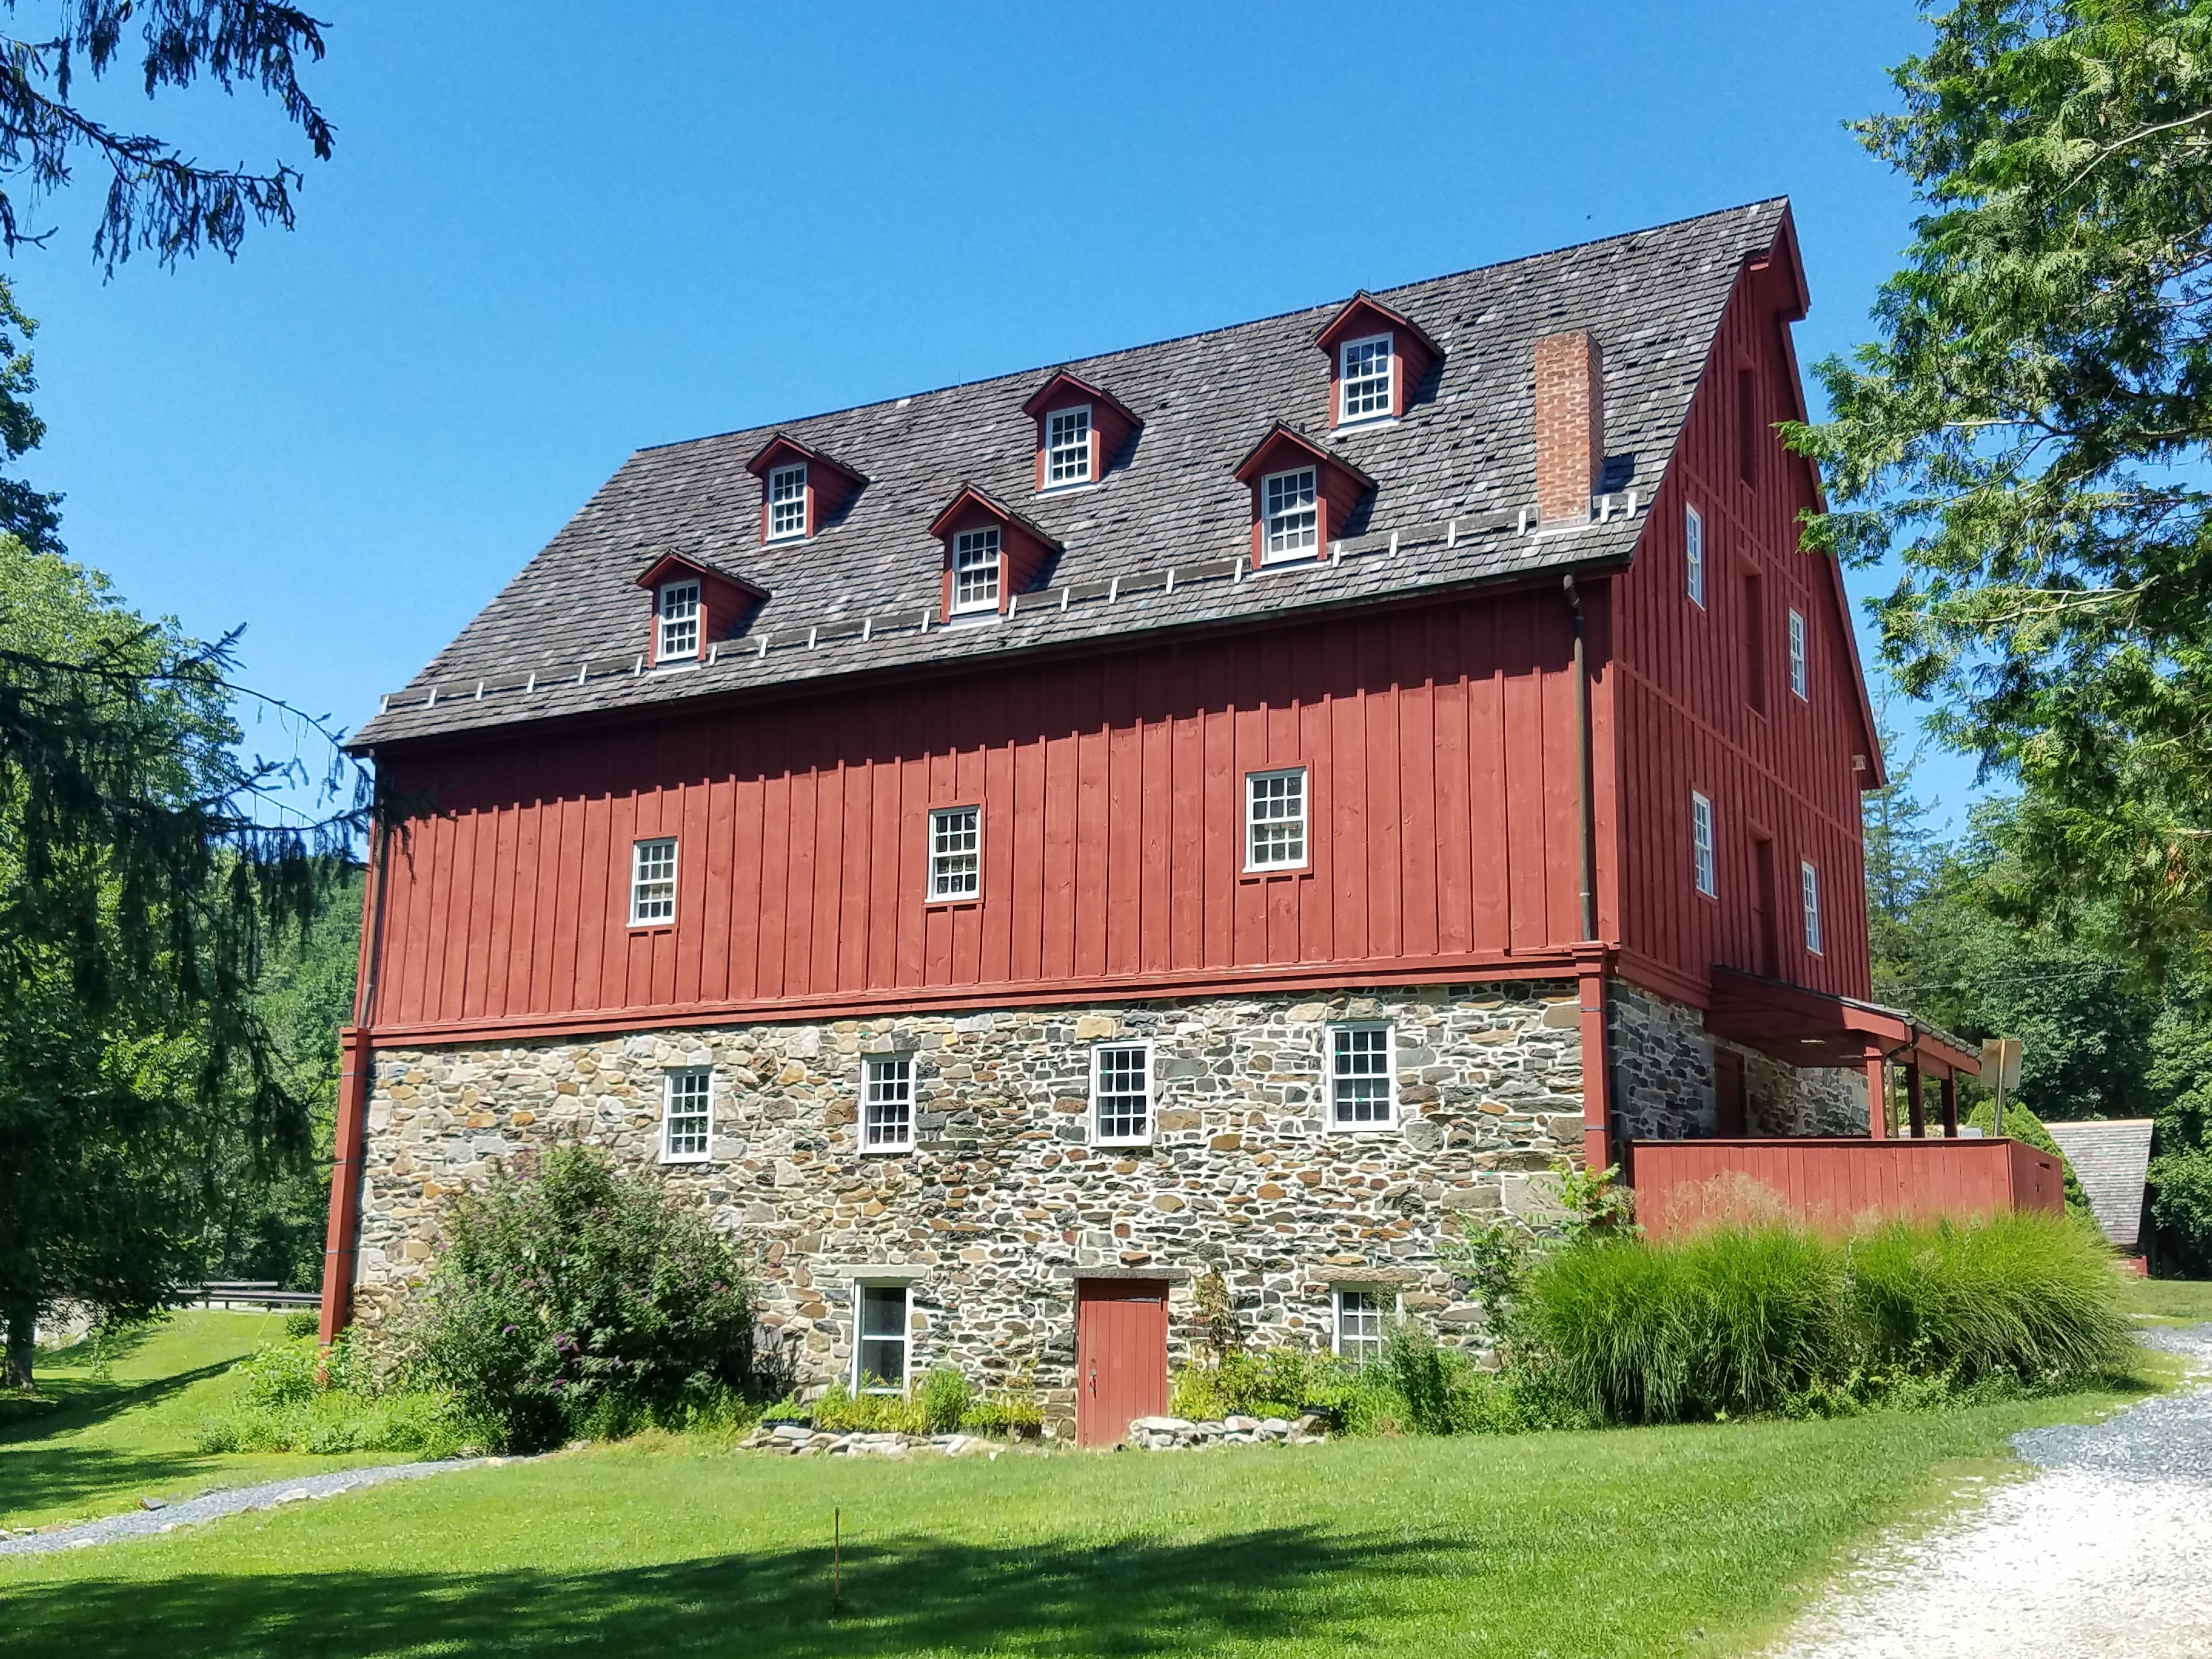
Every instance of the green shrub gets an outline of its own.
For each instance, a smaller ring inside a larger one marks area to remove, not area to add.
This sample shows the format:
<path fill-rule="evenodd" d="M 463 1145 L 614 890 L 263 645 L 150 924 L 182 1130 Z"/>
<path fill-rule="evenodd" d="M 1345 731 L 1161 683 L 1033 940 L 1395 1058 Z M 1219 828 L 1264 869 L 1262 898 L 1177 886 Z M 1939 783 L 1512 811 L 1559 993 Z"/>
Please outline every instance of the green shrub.
<path fill-rule="evenodd" d="M 325 1352 L 310 1335 L 270 1343 L 233 1369 L 240 1380 L 234 1410 L 204 1420 L 195 1438 L 202 1452 L 292 1452 L 326 1455 L 374 1451 L 407 1451 L 429 1457 L 449 1456 L 484 1443 L 487 1437 L 449 1395 L 416 1389 L 382 1388 L 350 1340 L 342 1338 Z"/>
<path fill-rule="evenodd" d="M 932 1368 L 924 1376 L 915 1400 L 927 1433 L 940 1434 L 958 1431 L 963 1419 L 975 1403 L 975 1391 L 964 1376 L 957 1370 L 948 1367 Z"/>
<path fill-rule="evenodd" d="M 564 1143 L 537 1163 L 496 1170 L 484 1190 L 459 1200 L 445 1219 L 450 1244 L 404 1326 L 407 1375 L 429 1389 L 451 1392 L 466 1413 L 488 1424 L 503 1448 L 533 1451 L 578 1433 L 626 1432 L 649 1424 L 672 1427 L 731 1413 L 732 1399 L 747 1391 L 778 1392 L 757 1376 L 749 1280 L 732 1246 L 646 1169 L 618 1170 L 601 1150 Z"/>
<path fill-rule="evenodd" d="M 957 1425 L 963 1433 L 1033 1438 L 1042 1433 L 1043 1420 L 1042 1407 L 1032 1393 L 1013 1393 L 981 1398 L 964 1412 Z"/>
<path fill-rule="evenodd" d="M 317 1336 L 319 1330 L 319 1316 L 317 1311 L 305 1309 L 295 1309 L 284 1316 L 283 1328 L 286 1335 L 292 1338 Z"/>

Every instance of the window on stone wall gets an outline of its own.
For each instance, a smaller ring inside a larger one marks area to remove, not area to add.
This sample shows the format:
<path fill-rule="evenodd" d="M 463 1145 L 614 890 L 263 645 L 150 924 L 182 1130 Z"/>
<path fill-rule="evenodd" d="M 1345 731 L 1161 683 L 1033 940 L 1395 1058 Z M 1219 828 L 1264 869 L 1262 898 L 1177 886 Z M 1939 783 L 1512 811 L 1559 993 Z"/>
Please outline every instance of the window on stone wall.
<path fill-rule="evenodd" d="M 902 1393 L 907 1381 L 909 1336 L 909 1287 L 905 1284 L 855 1285 L 856 1334 L 853 1386 L 855 1392 Z"/>
<path fill-rule="evenodd" d="M 1152 1059 L 1149 1043 L 1101 1043 L 1092 1050 L 1092 1139 L 1097 1145 L 1144 1144 L 1151 1141 Z"/>
<path fill-rule="evenodd" d="M 665 1070 L 661 1154 L 663 1162 L 703 1161 L 708 1158 L 711 1141 L 712 1073 L 708 1067 L 689 1067 Z"/>
<path fill-rule="evenodd" d="M 875 1056 L 865 1060 L 861 1119 L 863 1151 L 893 1152 L 910 1149 L 914 1141 L 913 1060 L 908 1056 Z"/>
<path fill-rule="evenodd" d="M 1391 1029 L 1387 1024 L 1334 1026 L 1330 1030 L 1332 1127 L 1340 1129 L 1382 1128 L 1393 1124 L 1394 1086 Z"/>
<path fill-rule="evenodd" d="M 1339 1289 L 1333 1291 L 1334 1314 L 1333 1348 L 1337 1356 L 1356 1364 L 1381 1358 L 1383 1345 L 1384 1293 L 1373 1289 Z"/>

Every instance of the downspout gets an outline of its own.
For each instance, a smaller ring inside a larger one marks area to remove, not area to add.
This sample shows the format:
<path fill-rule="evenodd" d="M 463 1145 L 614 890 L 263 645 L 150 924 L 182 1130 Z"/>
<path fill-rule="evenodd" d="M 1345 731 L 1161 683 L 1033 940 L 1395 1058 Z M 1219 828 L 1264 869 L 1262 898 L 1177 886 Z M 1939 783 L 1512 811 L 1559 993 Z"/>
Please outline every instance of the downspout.
<path fill-rule="evenodd" d="M 371 829 L 375 848 L 371 860 L 355 1023 L 340 1032 L 341 1063 L 319 1328 L 319 1340 L 329 1344 L 350 1323 L 356 1279 L 365 1158 L 366 1115 L 374 1070 L 373 1024 L 385 921 L 385 895 L 390 839 L 387 827 L 380 821 Z"/>
<path fill-rule="evenodd" d="M 1563 575 L 1563 591 L 1568 604 L 1573 628 L 1572 664 L 1575 685 L 1578 858 L 1581 933 L 1584 942 L 1595 942 L 1598 933 L 1595 901 L 1593 751 L 1589 682 L 1586 651 L 1586 620 L 1578 587 L 1571 572 Z M 1601 1145 L 1595 1124 L 1585 1131 L 1585 1163 L 1593 1168 L 1620 1167 L 1624 1184 L 1633 1186 L 1632 1152 L 1610 1039 L 1609 997 L 1605 994 L 1605 972 L 1600 969 L 1594 1002 L 1586 988 L 1583 996 L 1585 1069 L 1592 1064 L 1589 1049 L 1595 1044 L 1603 1083 L 1605 1118 Z"/>
<path fill-rule="evenodd" d="M 1592 755 L 1589 686 L 1585 654 L 1585 617 L 1574 574 L 1565 574 L 1562 585 L 1572 619 L 1576 713 L 1581 935 L 1585 941 L 1595 940 L 1597 935 L 1595 901 Z"/>

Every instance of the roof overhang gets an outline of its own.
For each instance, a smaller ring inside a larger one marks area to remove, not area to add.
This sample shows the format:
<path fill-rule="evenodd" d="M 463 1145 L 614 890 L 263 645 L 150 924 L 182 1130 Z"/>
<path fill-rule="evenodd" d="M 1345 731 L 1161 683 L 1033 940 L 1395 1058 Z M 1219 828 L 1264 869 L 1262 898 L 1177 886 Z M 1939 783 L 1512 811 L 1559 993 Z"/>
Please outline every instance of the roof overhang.
<path fill-rule="evenodd" d="M 1961 1040 L 1894 1009 L 1716 965 L 1711 971 L 1712 989 L 1704 1023 L 1711 1034 L 1758 1050 L 1795 1066 L 1856 1066 L 1875 1058 L 1917 1067 L 1924 1073 L 1939 1077 L 1978 1073 L 1979 1053 Z"/>
<path fill-rule="evenodd" d="M 635 578 L 637 586 L 653 590 L 672 580 L 694 577 L 732 589 L 757 601 L 767 599 L 767 592 L 753 582 L 682 554 L 670 553 L 658 558 Z"/>
<path fill-rule="evenodd" d="M 1239 482 L 1249 485 L 1266 474 L 1281 471 L 1284 459 L 1294 455 L 1299 463 L 1326 466 L 1355 481 L 1363 489 L 1374 487 L 1374 479 L 1343 456 L 1310 441 L 1284 422 L 1276 422 L 1238 465 L 1233 475 Z"/>
<path fill-rule="evenodd" d="M 933 520 L 927 533 L 940 539 L 951 533 L 963 520 L 979 512 L 1023 532 L 1043 547 L 1055 553 L 1064 551 L 1064 544 L 1052 534 L 970 483 L 963 483 L 943 511 Z"/>
<path fill-rule="evenodd" d="M 845 478 L 855 490 L 869 482 L 865 476 L 820 450 L 804 444 L 783 433 L 776 433 L 745 465 L 745 471 L 757 477 L 764 477 L 774 467 L 803 462 L 828 470 Z"/>
<path fill-rule="evenodd" d="M 1344 339 L 1390 331 L 1402 331 L 1419 342 L 1436 358 L 1444 356 L 1443 348 L 1413 320 L 1361 290 L 1337 313 L 1330 323 L 1316 336 L 1314 343 L 1320 349 L 1333 351 Z"/>
<path fill-rule="evenodd" d="M 1054 404 L 1085 401 L 1104 405 L 1118 413 L 1133 428 L 1142 428 L 1144 420 L 1109 392 L 1063 369 L 1054 373 L 1022 406 L 1024 413 L 1034 418 L 1040 416 Z"/>

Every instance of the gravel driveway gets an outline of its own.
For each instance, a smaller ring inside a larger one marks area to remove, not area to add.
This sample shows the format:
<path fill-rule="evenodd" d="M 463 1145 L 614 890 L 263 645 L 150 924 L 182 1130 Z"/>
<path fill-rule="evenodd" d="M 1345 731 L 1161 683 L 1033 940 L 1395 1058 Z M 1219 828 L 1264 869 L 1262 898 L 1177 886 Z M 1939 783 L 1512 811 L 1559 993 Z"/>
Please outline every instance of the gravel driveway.
<path fill-rule="evenodd" d="M 2212 1659 L 2212 1379 L 2201 1375 L 2186 1391 L 2153 1397 L 2099 1424 L 2037 1430 L 2015 1437 L 2020 1452 L 2042 1471 L 2027 1480 L 1997 1486 L 1974 1511 L 1922 1536 L 1881 1547 L 1770 1651 L 1771 1659 Z M 2145 1345 L 2190 1356 L 2200 1368 L 2212 1366 L 2212 1324 L 2145 1332 Z"/>

